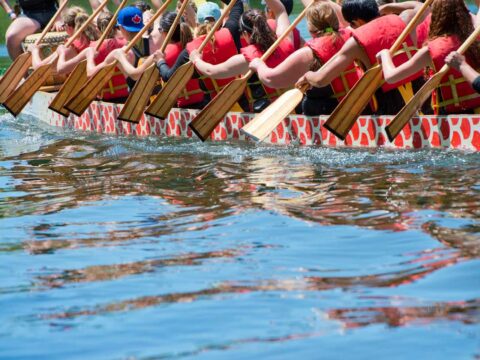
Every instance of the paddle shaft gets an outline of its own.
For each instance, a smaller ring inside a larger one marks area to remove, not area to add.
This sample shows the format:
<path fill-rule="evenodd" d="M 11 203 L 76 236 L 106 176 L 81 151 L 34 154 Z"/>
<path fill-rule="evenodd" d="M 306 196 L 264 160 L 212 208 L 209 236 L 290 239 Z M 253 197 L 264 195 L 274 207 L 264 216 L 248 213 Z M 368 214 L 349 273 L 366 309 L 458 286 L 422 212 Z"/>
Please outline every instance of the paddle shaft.
<path fill-rule="evenodd" d="M 254 73 L 251 69 L 240 79 L 234 80 L 217 95 L 194 119 L 189 125 L 190 127 L 201 140 L 205 141 L 210 135 L 224 116 L 231 108 L 243 93 L 249 79 Z M 289 34 L 298 25 L 314 2 L 312 1 L 287 28 L 284 32 L 269 48 L 261 57 L 261 61 L 266 61 L 274 52 L 281 43 Z"/>
<path fill-rule="evenodd" d="M 152 64 L 142 75 L 135 85 L 123 107 L 118 117 L 119 120 L 137 123 L 139 122 L 146 106 L 153 91 L 157 84 L 160 74 L 155 64 Z M 173 36 L 186 8 L 190 3 L 186 0 L 182 4 L 166 36 L 160 49 L 161 52 L 164 53 Z"/>
<path fill-rule="evenodd" d="M 324 126 L 338 137 L 343 140 L 354 125 L 356 120 L 368 103 L 375 92 L 381 84 L 383 76 L 382 77 L 381 65 L 377 64 L 371 67 L 353 87 L 335 109 L 328 119 Z M 427 9 L 434 0 L 426 0 L 419 10 L 406 26 L 389 50 L 392 55 L 396 52 L 416 25 Z"/>
<path fill-rule="evenodd" d="M 107 4 L 109 0 L 105 0 L 104 2 L 99 5 L 99 6 L 81 26 L 72 36 L 67 42 L 65 46 L 68 47 L 72 45 L 73 43 L 83 32 L 90 24 L 100 13 Z"/>
<path fill-rule="evenodd" d="M 109 23 L 107 27 L 100 38 L 97 42 L 95 49 L 95 51 L 98 51 L 105 40 L 116 24 L 118 15 L 120 11 L 124 8 L 128 1 L 129 0 L 123 0 L 120 4 Z"/>
<path fill-rule="evenodd" d="M 430 95 L 433 90 L 440 85 L 442 78 L 447 74 L 450 69 L 450 65 L 445 64 L 435 75 L 426 82 L 415 96 L 407 103 L 386 128 L 387 135 L 390 141 L 394 140 L 396 136 L 400 133 L 419 107 L 421 107 Z M 477 39 L 480 34 L 480 27 L 477 27 L 459 48 L 457 52 L 463 55 L 468 49 Z"/>
<path fill-rule="evenodd" d="M 165 118 L 170 110 L 175 104 L 179 95 L 193 75 L 194 71 L 194 66 L 191 60 L 179 67 L 172 76 L 146 110 L 146 114 L 160 118 Z M 223 11 L 221 15 L 203 41 L 197 50 L 201 53 L 220 27 L 224 19 L 234 6 L 238 0 L 232 0 Z"/>
<path fill-rule="evenodd" d="M 61 4 L 56 12 L 44 29 L 41 34 L 39 38 L 35 41 L 35 45 L 39 45 L 43 39 L 51 29 L 55 23 L 56 20 L 58 16 L 59 16 L 66 6 L 68 2 L 67 0 L 64 0 Z"/>

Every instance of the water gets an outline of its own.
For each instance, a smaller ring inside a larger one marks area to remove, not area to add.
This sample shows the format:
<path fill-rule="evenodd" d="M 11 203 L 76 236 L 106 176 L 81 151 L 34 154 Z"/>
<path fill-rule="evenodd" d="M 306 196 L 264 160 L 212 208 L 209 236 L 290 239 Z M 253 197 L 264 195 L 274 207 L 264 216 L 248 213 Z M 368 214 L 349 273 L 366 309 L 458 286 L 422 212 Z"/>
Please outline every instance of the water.
<path fill-rule="evenodd" d="M 232 143 L 201 143 L 197 141 L 116 138 L 61 131 L 25 118 L 15 120 L 6 114 L 0 116 L 0 359 L 251 359 L 480 359 L 480 197 L 479 154 L 453 151 L 396 151 L 282 147 Z"/>
<path fill-rule="evenodd" d="M 128 139 L 64 132 L 29 119 L 0 115 L 0 359 L 174 359 L 178 358 L 221 359 L 370 359 L 375 358 L 476 359 L 480 357 L 480 258 L 479 213 L 480 195 L 479 154 L 448 151 L 371 151 L 246 145 L 237 143 L 202 143 L 191 140 Z"/>

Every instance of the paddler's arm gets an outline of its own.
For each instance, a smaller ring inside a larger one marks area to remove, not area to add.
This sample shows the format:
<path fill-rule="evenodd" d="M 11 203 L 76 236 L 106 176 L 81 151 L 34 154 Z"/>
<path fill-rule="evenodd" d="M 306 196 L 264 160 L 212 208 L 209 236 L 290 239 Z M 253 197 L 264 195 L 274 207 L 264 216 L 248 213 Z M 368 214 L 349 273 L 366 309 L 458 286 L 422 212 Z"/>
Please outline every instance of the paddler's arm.
<path fill-rule="evenodd" d="M 59 58 L 57 64 L 57 72 L 60 74 L 67 74 L 71 72 L 77 64 L 86 58 L 86 49 L 81 52 L 77 54 L 72 50 L 70 48 L 66 48 L 64 45 L 60 45 L 57 49 L 58 55 L 59 53 Z"/>
<path fill-rule="evenodd" d="M 32 67 L 34 70 L 44 65 L 46 65 L 52 62 L 52 61 L 56 55 L 56 53 L 53 53 L 44 59 L 41 58 L 41 47 L 34 44 L 29 46 L 29 51 L 31 52 L 32 56 Z"/>
<path fill-rule="evenodd" d="M 480 74 L 468 64 L 464 56 L 455 51 L 447 56 L 445 60 L 446 64 L 457 70 L 461 72 L 463 77 L 471 84 L 475 91 L 480 92 Z"/>
<path fill-rule="evenodd" d="M 431 64 L 431 58 L 429 52 L 428 47 L 422 47 L 415 55 L 406 62 L 397 67 L 393 63 L 391 55 L 388 49 L 383 50 L 377 54 L 377 59 L 381 62 L 385 81 L 391 85 L 417 73 Z"/>
<path fill-rule="evenodd" d="M 414 10 L 415 12 L 419 10 L 422 5 L 422 3 L 418 1 L 403 1 L 405 2 L 397 3 L 390 3 L 379 6 L 379 10 L 381 15 L 393 14 L 397 14 L 398 15 L 404 11 L 407 10 Z M 427 16 L 428 14 L 430 12 L 427 12 Z"/>
<path fill-rule="evenodd" d="M 189 62 L 189 55 L 186 49 L 184 49 L 180 54 L 177 59 L 175 63 L 172 67 L 169 67 L 164 58 L 160 57 L 160 58 L 157 62 L 157 67 L 163 80 L 164 81 L 168 81 L 178 68 L 185 64 Z"/>
<path fill-rule="evenodd" d="M 292 54 L 280 64 L 274 68 L 268 67 L 264 62 L 259 59 L 254 59 L 250 64 L 250 69 L 257 72 L 259 78 L 262 83 L 271 88 L 287 88 L 293 86 L 299 78 L 309 70 L 314 59 L 312 50 L 307 46 L 296 51 Z"/>
<path fill-rule="evenodd" d="M 275 16 L 276 24 L 277 24 L 276 29 L 276 34 L 279 38 L 287 29 L 290 25 L 290 21 L 286 10 L 284 5 L 282 4 L 280 0 L 265 0 L 266 4 L 270 10 L 272 10 Z M 287 38 L 293 44 L 294 39 L 293 36 L 293 32 L 290 32 Z"/>
<path fill-rule="evenodd" d="M 10 6 L 8 2 L 9 1 L 4 0 L 0 0 L 0 5 L 5 11 L 8 15 L 12 21 L 16 19 L 17 17 L 15 13 Z"/>
<path fill-rule="evenodd" d="M 127 54 L 121 49 L 117 49 L 111 53 L 114 59 L 118 61 L 118 67 L 126 77 L 130 77 L 131 79 L 136 80 L 140 79 L 141 75 L 146 71 L 148 67 L 155 63 L 155 53 L 151 55 L 144 59 L 142 63 L 136 67 L 133 64 L 134 59 L 133 55 L 131 51 Z"/>
<path fill-rule="evenodd" d="M 324 87 L 328 85 L 342 72 L 357 59 L 361 59 L 365 66 L 368 59 L 365 59 L 366 55 L 362 48 L 357 43 L 354 38 L 349 38 L 339 52 L 329 61 L 316 72 L 309 71 L 297 81 L 296 86 L 300 88 L 307 84 L 314 87 Z"/>
<path fill-rule="evenodd" d="M 226 61 L 222 63 L 214 65 L 206 62 L 201 59 L 201 55 L 196 50 L 191 52 L 190 58 L 195 65 L 195 67 L 199 73 L 213 79 L 223 79 L 241 75 L 247 72 L 249 68 L 248 67 L 249 64 L 243 55 L 236 55 L 230 58 Z"/>

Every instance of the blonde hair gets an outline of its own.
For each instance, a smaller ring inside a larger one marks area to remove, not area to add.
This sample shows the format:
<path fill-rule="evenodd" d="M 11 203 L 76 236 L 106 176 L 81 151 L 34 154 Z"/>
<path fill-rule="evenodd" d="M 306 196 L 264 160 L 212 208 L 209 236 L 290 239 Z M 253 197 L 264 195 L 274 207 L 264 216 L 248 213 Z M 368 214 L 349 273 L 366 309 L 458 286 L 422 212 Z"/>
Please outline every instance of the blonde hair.
<path fill-rule="evenodd" d="M 198 25 L 195 30 L 195 37 L 199 37 L 207 34 L 210 32 L 214 25 L 214 23 L 210 22 L 205 22 L 205 23 Z"/>
<path fill-rule="evenodd" d="M 67 26 L 74 28 L 75 26 L 75 21 L 76 17 L 80 14 L 86 14 L 86 11 L 82 8 L 78 6 L 75 6 L 68 8 L 62 16 L 63 23 Z"/>
<path fill-rule="evenodd" d="M 99 39 L 99 32 L 97 28 L 91 23 L 83 30 L 83 34 L 89 41 L 94 41 Z M 78 14 L 75 18 L 75 31 L 78 31 L 85 23 L 89 17 L 90 16 L 85 13 L 81 14 Z"/>
<path fill-rule="evenodd" d="M 327 2 L 318 2 L 307 10 L 306 16 L 310 32 L 316 36 L 321 36 L 328 32 L 332 32 L 336 33 L 339 29 L 339 22 L 335 10 L 332 5 Z"/>

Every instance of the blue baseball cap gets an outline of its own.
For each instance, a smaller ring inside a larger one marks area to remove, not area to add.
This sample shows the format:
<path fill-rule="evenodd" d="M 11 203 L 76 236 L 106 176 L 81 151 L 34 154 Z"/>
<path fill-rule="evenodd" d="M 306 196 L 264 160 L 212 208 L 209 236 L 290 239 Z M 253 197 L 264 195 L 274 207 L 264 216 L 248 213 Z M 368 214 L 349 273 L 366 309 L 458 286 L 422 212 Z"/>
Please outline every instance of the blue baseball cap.
<path fill-rule="evenodd" d="M 219 7 L 216 3 L 210 2 L 204 2 L 206 3 L 201 4 L 197 11 L 197 21 L 199 24 L 203 24 L 209 18 L 213 18 L 216 22 L 220 17 L 221 15 L 221 11 Z"/>
<path fill-rule="evenodd" d="M 142 11 L 135 7 L 130 6 L 124 8 L 119 12 L 117 20 L 117 26 L 121 26 L 126 30 L 130 32 L 138 32 L 144 28 L 143 20 L 143 16 Z"/>

